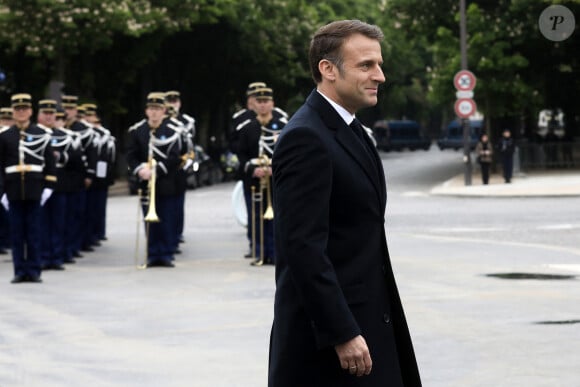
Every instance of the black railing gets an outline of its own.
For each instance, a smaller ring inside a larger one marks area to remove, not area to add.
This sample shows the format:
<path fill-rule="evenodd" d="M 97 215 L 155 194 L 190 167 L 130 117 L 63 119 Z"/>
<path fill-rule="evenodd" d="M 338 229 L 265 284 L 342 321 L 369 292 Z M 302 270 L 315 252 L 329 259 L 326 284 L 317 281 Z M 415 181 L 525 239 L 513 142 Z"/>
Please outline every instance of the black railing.
<path fill-rule="evenodd" d="M 520 165 L 521 170 L 553 168 L 580 168 L 580 142 L 546 142 L 542 143 L 518 143 L 517 147 Z"/>

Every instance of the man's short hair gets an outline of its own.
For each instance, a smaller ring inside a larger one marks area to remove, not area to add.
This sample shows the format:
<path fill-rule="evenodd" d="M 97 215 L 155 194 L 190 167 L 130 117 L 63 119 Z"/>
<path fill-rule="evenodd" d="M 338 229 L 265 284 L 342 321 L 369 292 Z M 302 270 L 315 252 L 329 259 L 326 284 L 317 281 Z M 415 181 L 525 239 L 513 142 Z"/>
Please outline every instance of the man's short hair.
<path fill-rule="evenodd" d="M 310 43 L 309 56 L 309 61 L 313 80 L 318 84 L 322 81 L 322 76 L 317 66 L 321 60 L 325 59 L 335 64 L 340 71 L 342 70 L 343 60 L 341 49 L 345 40 L 356 33 L 378 41 L 382 41 L 384 36 L 381 30 L 378 26 L 365 23 L 359 20 L 342 20 L 330 23 L 320 28 L 314 35 Z"/>

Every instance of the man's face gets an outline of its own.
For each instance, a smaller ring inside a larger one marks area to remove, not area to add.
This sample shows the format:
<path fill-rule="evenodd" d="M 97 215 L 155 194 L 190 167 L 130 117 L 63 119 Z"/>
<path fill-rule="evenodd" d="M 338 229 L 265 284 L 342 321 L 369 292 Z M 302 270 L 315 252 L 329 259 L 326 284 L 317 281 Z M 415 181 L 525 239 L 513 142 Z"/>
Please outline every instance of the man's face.
<path fill-rule="evenodd" d="M 380 43 L 373 39 L 368 38 L 360 34 L 355 34 L 345 41 L 342 48 L 343 61 L 342 72 L 334 65 L 335 76 L 334 89 L 336 94 L 337 102 L 351 113 L 355 113 L 359 109 L 376 105 L 378 100 L 378 86 L 385 81 L 385 77 L 382 71 L 381 66 L 383 62 L 381 52 Z"/>
<path fill-rule="evenodd" d="M 73 107 L 67 107 L 63 109 L 66 111 L 67 118 L 68 116 L 70 120 L 74 120 L 77 116 L 77 109 Z"/>
<path fill-rule="evenodd" d="M 85 120 L 89 123 L 93 125 L 96 124 L 98 118 L 95 114 L 85 115 Z"/>
<path fill-rule="evenodd" d="M 32 114 L 32 108 L 30 107 L 22 106 L 18 106 L 13 108 L 13 116 L 15 121 L 19 123 L 24 123 L 30 120 L 30 118 Z"/>
<path fill-rule="evenodd" d="M 250 110 L 256 111 L 256 101 L 257 101 L 255 97 L 253 96 L 248 96 L 247 99 L 247 109 Z"/>
<path fill-rule="evenodd" d="M 274 106 L 274 102 L 272 99 L 268 99 L 258 98 L 260 99 L 255 99 L 255 110 L 258 115 L 267 115 L 272 112 Z"/>
<path fill-rule="evenodd" d="M 145 112 L 147 117 L 149 121 L 157 123 L 160 122 L 163 118 L 165 114 L 166 109 L 163 107 L 156 105 L 151 105 L 146 108 Z"/>
<path fill-rule="evenodd" d="M 181 103 L 180 99 L 170 98 L 166 100 L 167 105 L 171 106 L 176 110 L 174 111 L 179 112 L 180 111 Z"/>
<path fill-rule="evenodd" d="M 0 126 L 12 126 L 14 124 L 14 120 L 12 119 L 0 119 Z"/>
<path fill-rule="evenodd" d="M 46 126 L 50 128 L 54 127 L 55 121 L 55 112 L 42 110 L 40 111 L 39 111 L 37 119 L 38 119 L 38 123 L 39 123 Z"/>

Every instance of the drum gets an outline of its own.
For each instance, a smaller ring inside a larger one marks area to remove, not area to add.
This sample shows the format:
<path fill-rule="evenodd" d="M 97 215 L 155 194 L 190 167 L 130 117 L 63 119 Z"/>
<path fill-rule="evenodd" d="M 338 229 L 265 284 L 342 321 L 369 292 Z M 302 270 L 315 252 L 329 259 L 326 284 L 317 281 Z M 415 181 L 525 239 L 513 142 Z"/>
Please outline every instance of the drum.
<path fill-rule="evenodd" d="M 247 210 L 244 195 L 243 183 L 240 179 L 236 184 L 232 193 L 232 198 L 231 198 L 234 215 L 237 221 L 241 226 L 246 227 L 248 226 L 247 221 Z"/>

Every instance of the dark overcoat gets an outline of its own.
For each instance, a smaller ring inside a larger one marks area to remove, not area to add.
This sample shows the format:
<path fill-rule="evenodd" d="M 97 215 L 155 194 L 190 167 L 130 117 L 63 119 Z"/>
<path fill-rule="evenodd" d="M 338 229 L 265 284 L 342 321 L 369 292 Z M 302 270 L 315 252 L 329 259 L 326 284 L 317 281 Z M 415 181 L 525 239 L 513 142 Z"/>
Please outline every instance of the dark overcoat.
<path fill-rule="evenodd" d="M 376 149 L 367 152 L 361 141 L 327 101 L 315 89 L 282 131 L 273 156 L 274 215 L 276 246 L 276 289 L 273 326 L 270 341 L 269 387 L 344 386 L 397 386 L 418 387 L 421 383 L 412 344 L 392 270 L 385 236 L 384 215 L 386 204 L 386 188 L 383 169 Z M 341 369 L 334 347 L 360 334 L 365 338 L 373 361 L 372 373 L 368 376 L 356 377 Z"/>

